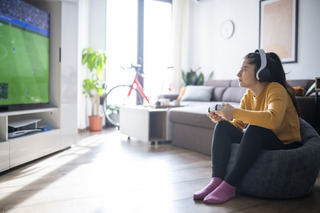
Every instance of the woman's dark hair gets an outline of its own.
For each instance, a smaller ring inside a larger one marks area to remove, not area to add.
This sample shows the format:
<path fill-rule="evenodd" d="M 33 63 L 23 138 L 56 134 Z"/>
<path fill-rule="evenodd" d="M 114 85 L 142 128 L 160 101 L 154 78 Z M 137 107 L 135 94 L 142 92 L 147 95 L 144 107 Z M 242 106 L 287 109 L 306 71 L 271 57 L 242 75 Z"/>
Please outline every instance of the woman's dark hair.
<path fill-rule="evenodd" d="M 280 84 L 285 88 L 289 95 L 293 103 L 298 114 L 299 116 L 299 110 L 296 99 L 295 94 L 295 92 L 292 86 L 287 83 L 286 78 L 286 74 L 283 68 L 281 61 L 279 57 L 276 53 L 271 52 L 267 53 L 266 52 L 267 62 L 267 68 L 270 70 L 271 74 L 270 78 L 267 82 L 276 82 Z M 248 62 L 250 64 L 255 66 L 255 72 L 257 72 L 261 65 L 261 62 L 260 55 L 256 53 L 249 53 L 244 57 Z"/>

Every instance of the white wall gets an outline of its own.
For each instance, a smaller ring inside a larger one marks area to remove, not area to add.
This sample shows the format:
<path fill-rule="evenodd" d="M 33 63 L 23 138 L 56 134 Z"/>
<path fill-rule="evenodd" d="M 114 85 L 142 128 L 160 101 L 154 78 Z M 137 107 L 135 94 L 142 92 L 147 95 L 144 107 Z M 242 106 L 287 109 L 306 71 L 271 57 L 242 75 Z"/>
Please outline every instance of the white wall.
<path fill-rule="evenodd" d="M 90 6 L 89 11 L 90 15 L 89 24 L 89 46 L 94 49 L 97 49 L 106 50 L 106 1 L 108 0 L 90 0 Z"/>
<path fill-rule="evenodd" d="M 190 52 L 190 68 L 194 68 L 201 67 L 204 74 L 214 71 L 214 79 L 235 79 L 243 58 L 248 52 L 251 52 L 258 48 L 259 42 L 259 0 L 202 0 L 199 2 L 193 1 L 192 23 L 194 31 L 190 41 L 192 49 Z M 320 42 L 319 38 L 320 30 L 320 25 L 318 22 L 320 19 L 320 0 L 299 0 L 298 25 L 298 63 L 284 64 L 285 72 L 291 72 L 287 75 L 287 79 L 313 79 L 317 76 L 320 76 Z M 235 25 L 235 31 L 233 36 L 229 39 L 222 38 L 220 34 L 220 26 L 226 19 L 231 19 Z"/>

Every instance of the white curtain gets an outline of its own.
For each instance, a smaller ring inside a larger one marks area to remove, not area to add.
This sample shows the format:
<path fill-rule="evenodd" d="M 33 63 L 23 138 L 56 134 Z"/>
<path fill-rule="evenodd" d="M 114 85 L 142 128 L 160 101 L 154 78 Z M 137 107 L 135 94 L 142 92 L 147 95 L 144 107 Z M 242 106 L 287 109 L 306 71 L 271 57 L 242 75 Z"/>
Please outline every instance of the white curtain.
<path fill-rule="evenodd" d="M 173 0 L 172 3 L 173 28 L 172 33 L 173 31 L 173 61 L 174 67 L 169 80 L 170 81 L 169 85 L 172 93 L 178 93 L 182 83 L 181 70 L 185 70 L 189 69 L 190 63 L 189 59 L 190 45 L 191 27 L 192 29 L 191 20 L 191 10 L 192 5 L 196 0 Z"/>

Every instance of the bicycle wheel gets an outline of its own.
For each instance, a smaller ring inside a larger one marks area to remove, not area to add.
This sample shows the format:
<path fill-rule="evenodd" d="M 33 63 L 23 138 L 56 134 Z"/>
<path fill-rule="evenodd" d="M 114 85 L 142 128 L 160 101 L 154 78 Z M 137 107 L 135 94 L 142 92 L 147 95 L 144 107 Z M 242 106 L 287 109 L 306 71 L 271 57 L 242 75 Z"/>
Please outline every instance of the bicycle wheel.
<path fill-rule="evenodd" d="M 130 96 L 128 98 L 128 93 L 130 89 L 131 85 L 118 85 L 109 90 L 109 92 L 107 93 L 103 102 L 103 109 L 106 119 L 107 124 L 111 126 L 119 127 L 120 125 L 119 123 L 120 107 L 126 105 L 137 105 L 137 102 L 142 104 L 142 98 L 141 96 L 136 89 L 133 89 Z"/>

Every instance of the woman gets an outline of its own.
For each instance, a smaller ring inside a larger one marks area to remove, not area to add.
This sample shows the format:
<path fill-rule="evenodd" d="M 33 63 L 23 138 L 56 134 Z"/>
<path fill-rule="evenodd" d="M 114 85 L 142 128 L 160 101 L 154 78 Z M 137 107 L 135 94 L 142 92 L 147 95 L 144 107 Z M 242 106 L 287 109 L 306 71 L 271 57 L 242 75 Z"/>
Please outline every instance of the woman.
<path fill-rule="evenodd" d="M 224 109 L 208 114 L 208 116 L 216 125 L 214 131 L 212 142 L 212 178 L 209 184 L 204 188 L 194 194 L 194 199 L 203 199 L 207 203 L 224 203 L 235 196 L 236 187 L 239 182 L 253 164 L 258 156 L 260 150 L 294 149 L 301 146 L 300 128 L 298 110 L 293 88 L 287 84 L 284 70 L 280 60 L 276 54 L 271 52 L 266 54 L 262 49 L 246 55 L 242 64 L 241 70 L 237 74 L 239 85 L 248 89 L 241 100 L 241 104 L 239 108 L 235 108 L 228 104 L 224 104 Z M 230 155 L 232 143 L 240 143 L 239 151 L 236 158 L 236 162 L 229 175 L 226 176 L 226 170 Z"/>

